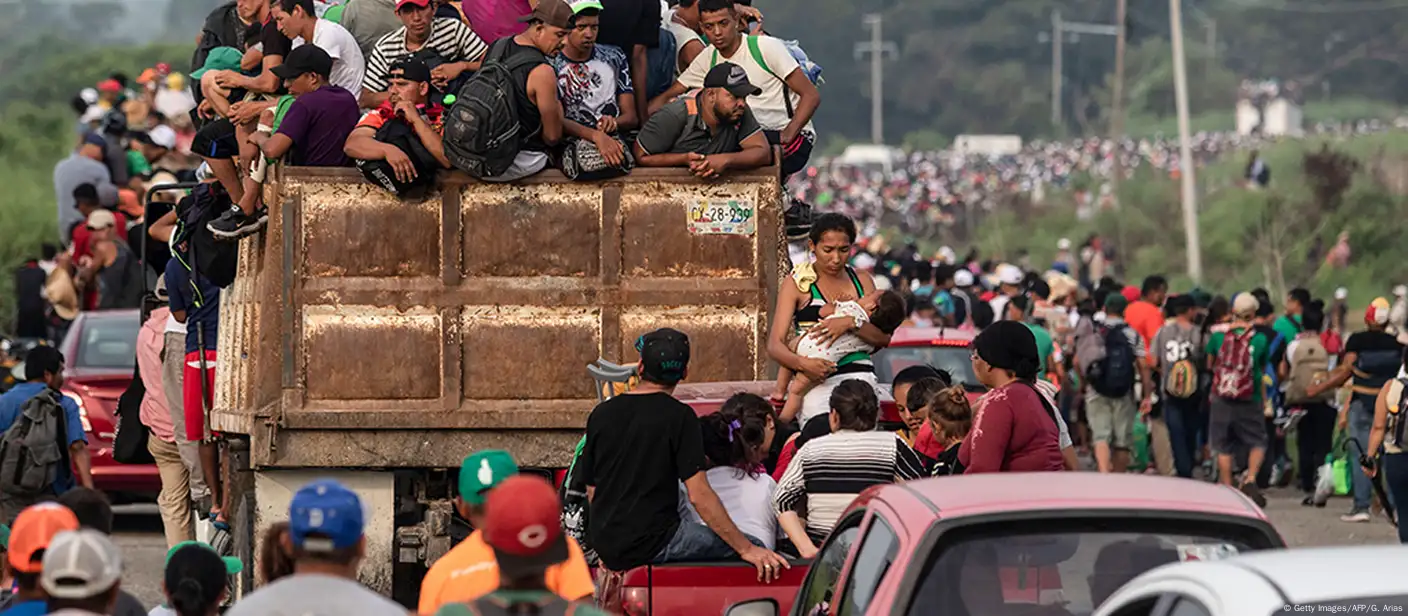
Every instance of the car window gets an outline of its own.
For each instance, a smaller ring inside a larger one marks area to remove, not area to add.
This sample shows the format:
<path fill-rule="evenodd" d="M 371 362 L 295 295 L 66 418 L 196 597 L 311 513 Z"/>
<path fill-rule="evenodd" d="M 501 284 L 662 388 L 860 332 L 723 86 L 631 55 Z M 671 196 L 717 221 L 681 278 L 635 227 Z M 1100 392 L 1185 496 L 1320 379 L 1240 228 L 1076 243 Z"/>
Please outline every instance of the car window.
<path fill-rule="evenodd" d="M 897 373 L 908 367 L 918 365 L 929 365 L 946 371 L 953 377 L 953 384 L 974 387 L 981 386 L 972 368 L 970 352 L 966 346 L 933 346 L 931 347 L 892 347 L 881 350 L 874 355 L 873 362 L 875 366 L 877 380 L 884 383 L 892 382 Z"/>
<path fill-rule="evenodd" d="M 87 319 L 82 325 L 82 336 L 78 342 L 77 357 L 74 366 L 84 368 L 134 368 L 136 359 L 136 339 L 140 324 L 138 315 L 135 311 L 129 314 L 115 315 L 111 314 Z"/>
<path fill-rule="evenodd" d="M 1113 612 L 1112 616 L 1152 616 L 1157 605 L 1160 595 L 1156 595 L 1148 597 L 1144 597 L 1125 605 Z"/>
<path fill-rule="evenodd" d="M 840 614 L 846 616 L 865 613 L 879 585 L 896 557 L 898 549 L 898 540 L 893 531 L 879 516 L 873 518 L 866 532 L 843 592 L 841 601 Z"/>
<path fill-rule="evenodd" d="M 1122 586 L 1139 575 L 1164 564 L 1184 561 L 1220 559 L 1253 549 L 1246 544 L 1223 536 L 1180 534 L 1177 528 L 1167 531 L 1149 523 L 1121 522 L 1125 528 L 1144 526 L 1146 532 L 1115 532 L 1108 522 L 1078 524 L 1054 522 L 1046 528 L 1034 530 L 998 526 L 955 532 L 929 556 L 907 613 L 918 616 L 936 613 L 970 615 L 1005 613 L 1021 607 L 1059 607 L 1072 616 L 1086 616 Z"/>
<path fill-rule="evenodd" d="M 800 595 L 800 609 L 793 612 L 804 616 L 828 613 L 833 591 L 839 578 L 849 552 L 859 532 L 859 524 L 860 516 L 855 516 L 850 526 L 834 531 L 830 539 L 813 561 L 805 584 Z"/>
<path fill-rule="evenodd" d="M 1193 599 L 1186 597 L 1179 597 L 1166 616 L 1209 616 L 1209 611 L 1199 602 Z"/>

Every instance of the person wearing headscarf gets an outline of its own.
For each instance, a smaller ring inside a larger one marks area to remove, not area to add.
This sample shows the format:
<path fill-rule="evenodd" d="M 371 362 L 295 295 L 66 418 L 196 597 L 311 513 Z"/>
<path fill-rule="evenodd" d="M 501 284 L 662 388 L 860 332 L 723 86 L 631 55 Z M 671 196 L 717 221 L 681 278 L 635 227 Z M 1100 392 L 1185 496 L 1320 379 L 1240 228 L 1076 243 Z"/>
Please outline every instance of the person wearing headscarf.
<path fill-rule="evenodd" d="M 1034 336 L 1024 324 L 1013 321 L 998 321 L 988 327 L 974 339 L 971 359 L 976 377 L 991 390 L 977 401 L 973 416 L 973 427 L 960 447 L 959 460 L 968 473 L 999 472 L 1059 471 L 1066 468 L 1061 439 L 1061 420 L 1053 405 L 1034 386 L 1040 366 L 1040 358 Z"/>

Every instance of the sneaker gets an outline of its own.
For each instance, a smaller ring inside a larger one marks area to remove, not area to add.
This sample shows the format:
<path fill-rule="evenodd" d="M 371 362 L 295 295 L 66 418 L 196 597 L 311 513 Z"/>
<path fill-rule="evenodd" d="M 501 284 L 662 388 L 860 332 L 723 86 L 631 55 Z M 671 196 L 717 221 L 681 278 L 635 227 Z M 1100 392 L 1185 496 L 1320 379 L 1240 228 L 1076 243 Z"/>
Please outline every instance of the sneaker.
<path fill-rule="evenodd" d="M 1308 507 L 1316 506 L 1315 500 L 1313 495 L 1308 495 L 1301 501 L 1301 505 Z"/>
<path fill-rule="evenodd" d="M 1268 501 L 1254 482 L 1248 482 L 1241 485 L 1240 490 L 1254 502 L 1259 507 L 1264 508 Z"/>
<path fill-rule="evenodd" d="M 1341 516 L 1340 521 L 1348 523 L 1366 523 L 1370 521 L 1371 517 L 1369 512 L 1365 510 L 1354 510 L 1349 513 Z"/>
<path fill-rule="evenodd" d="M 239 207 L 235 206 L 207 225 L 208 230 L 219 239 L 237 239 L 258 232 L 268 223 L 268 213 L 266 207 L 255 211 L 253 215 L 245 215 Z"/>

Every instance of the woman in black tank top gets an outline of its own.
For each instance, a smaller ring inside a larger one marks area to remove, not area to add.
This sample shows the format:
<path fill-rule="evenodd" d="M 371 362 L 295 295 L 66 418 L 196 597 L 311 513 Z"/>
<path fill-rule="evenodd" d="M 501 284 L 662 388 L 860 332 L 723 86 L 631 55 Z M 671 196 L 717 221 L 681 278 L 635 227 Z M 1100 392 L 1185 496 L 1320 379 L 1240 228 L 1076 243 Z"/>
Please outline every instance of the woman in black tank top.
<path fill-rule="evenodd" d="M 790 276 L 782 282 L 767 345 L 768 354 L 782 366 L 820 382 L 836 371 L 836 366 L 826 360 L 803 358 L 788 348 L 789 337 L 798 330 L 833 341 L 854 329 L 854 324 L 844 319 L 820 320 L 820 307 L 831 301 L 857 300 L 875 290 L 874 280 L 869 273 L 856 271 L 847 266 L 857 234 L 854 223 L 844 215 L 829 212 L 816 218 L 809 236 L 814 276 Z M 888 346 L 891 337 L 869 323 L 854 331 L 858 337 L 878 349 Z"/>

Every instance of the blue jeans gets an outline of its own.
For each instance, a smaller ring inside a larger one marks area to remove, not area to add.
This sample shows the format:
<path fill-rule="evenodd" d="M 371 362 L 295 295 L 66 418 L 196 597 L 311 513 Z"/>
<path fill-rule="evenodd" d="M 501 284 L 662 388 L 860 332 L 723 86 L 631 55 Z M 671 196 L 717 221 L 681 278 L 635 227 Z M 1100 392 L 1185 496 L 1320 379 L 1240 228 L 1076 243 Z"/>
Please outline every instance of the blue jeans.
<path fill-rule="evenodd" d="M 1408 453 L 1400 453 L 1396 454 L 1384 454 L 1379 471 L 1391 501 L 1395 503 L 1408 503 Z M 1400 543 L 1408 544 L 1408 529 L 1400 518 L 1398 533 Z"/>
<path fill-rule="evenodd" d="M 739 555 L 713 531 L 703 524 L 682 520 L 670 542 L 657 554 L 650 564 L 661 564 L 691 561 L 718 561 L 738 559 Z M 745 535 L 753 545 L 764 546 L 762 542 L 755 538 Z"/>
<path fill-rule="evenodd" d="M 1198 434 L 1200 429 L 1205 431 L 1208 420 L 1203 411 L 1202 401 L 1197 395 L 1188 399 L 1165 398 L 1163 404 L 1163 417 L 1168 429 L 1176 474 L 1180 477 L 1191 478 L 1198 448 Z"/>
<path fill-rule="evenodd" d="M 1373 420 L 1375 398 L 1356 394 L 1352 397 L 1348 418 L 1348 428 L 1349 436 L 1358 442 L 1350 441 L 1348 446 L 1350 472 L 1352 481 L 1353 507 L 1354 511 L 1369 511 L 1373 491 L 1370 480 L 1364 473 L 1359 463 L 1359 457 L 1366 454 L 1361 448 L 1367 447 Z"/>

